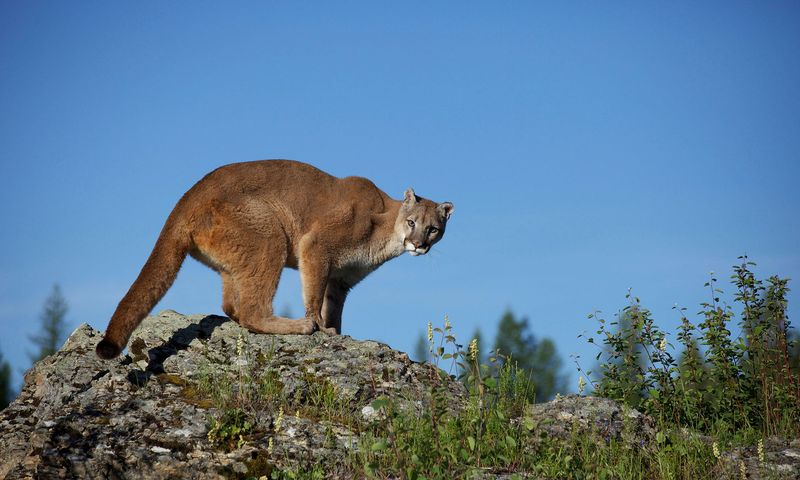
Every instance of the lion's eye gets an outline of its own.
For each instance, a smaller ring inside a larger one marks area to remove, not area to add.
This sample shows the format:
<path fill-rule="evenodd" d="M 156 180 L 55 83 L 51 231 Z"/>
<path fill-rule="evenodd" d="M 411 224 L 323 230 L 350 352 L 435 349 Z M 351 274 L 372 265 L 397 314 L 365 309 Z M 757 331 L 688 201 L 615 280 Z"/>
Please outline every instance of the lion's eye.
<path fill-rule="evenodd" d="M 414 221 L 409 219 L 407 222 L 409 226 L 409 227 L 413 228 L 415 225 Z"/>
<path fill-rule="evenodd" d="M 429 234 L 434 234 L 438 232 L 439 230 L 438 228 L 434 227 L 429 227 Z"/>

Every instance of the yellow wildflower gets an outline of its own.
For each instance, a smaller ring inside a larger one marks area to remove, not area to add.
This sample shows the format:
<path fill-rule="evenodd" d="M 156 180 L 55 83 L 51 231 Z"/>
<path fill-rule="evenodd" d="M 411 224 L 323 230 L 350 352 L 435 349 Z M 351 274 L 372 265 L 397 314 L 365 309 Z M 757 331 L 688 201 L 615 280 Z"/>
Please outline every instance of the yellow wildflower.
<path fill-rule="evenodd" d="M 280 407 L 279 411 L 278 416 L 274 423 L 274 430 L 276 433 L 280 431 L 281 423 L 282 423 L 284 414 L 283 407 Z"/>
<path fill-rule="evenodd" d="M 240 332 L 237 339 L 236 348 L 237 356 L 242 356 L 243 354 L 244 341 L 243 336 Z"/>
<path fill-rule="evenodd" d="M 477 338 L 473 338 L 470 343 L 469 346 L 469 354 L 470 358 L 472 361 L 476 361 L 478 353 L 478 340 Z"/>

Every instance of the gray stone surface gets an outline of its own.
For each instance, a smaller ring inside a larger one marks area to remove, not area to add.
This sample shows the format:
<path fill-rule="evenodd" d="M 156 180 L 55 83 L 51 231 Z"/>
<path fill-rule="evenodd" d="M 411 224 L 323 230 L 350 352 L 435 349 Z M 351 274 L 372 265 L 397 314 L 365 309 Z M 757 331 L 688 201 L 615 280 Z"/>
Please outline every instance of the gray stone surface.
<path fill-rule="evenodd" d="M 742 463 L 747 474 L 747 478 L 752 480 L 765 479 L 800 479 L 800 439 L 785 439 L 774 437 L 763 440 L 763 463 L 759 460 L 758 446 L 738 447 L 734 448 L 729 451 L 721 451 L 721 460 L 729 472 L 740 472 Z"/>
<path fill-rule="evenodd" d="M 530 405 L 524 419 L 526 425 L 539 435 L 567 440 L 573 435 L 590 431 L 607 440 L 623 440 L 641 447 L 652 446 L 655 433 L 655 424 L 652 419 L 633 409 L 627 408 L 612 400 L 598 397 L 586 397 L 575 395 L 559 396 L 551 402 Z"/>
<path fill-rule="evenodd" d="M 220 415 L 212 402 L 193 391 L 192 385 L 201 380 L 232 378 L 234 384 L 242 372 L 270 371 L 282 387 L 282 394 L 300 407 L 314 402 L 314 388 L 322 385 L 335 390 L 334 418 L 362 417 L 364 408 L 379 396 L 390 396 L 409 409 L 421 408 L 429 389 L 425 386 L 436 373 L 431 366 L 410 361 L 407 355 L 380 343 L 318 333 L 308 336 L 251 334 L 223 316 L 185 316 L 167 310 L 145 320 L 132 337 L 128 354 L 110 362 L 98 359 L 93 351 L 102 334 L 85 324 L 76 329 L 59 352 L 37 363 L 25 376 L 25 384 L 19 397 L 0 414 L 0 478 L 242 478 L 267 472 L 273 467 L 294 467 L 343 458 L 358 439 L 350 424 L 324 420 L 309 407 L 301 416 L 287 410 L 278 433 L 273 427 L 277 411 L 258 412 L 255 428 L 243 446 L 230 451 L 208 442 L 208 419 Z M 447 386 L 456 404 L 464 402 L 465 392 L 456 381 Z M 270 436 L 273 441 L 273 453 L 265 460 Z"/>
<path fill-rule="evenodd" d="M 430 384 L 442 382 L 454 413 L 466 404 L 466 393 L 459 381 L 442 379 L 433 366 L 412 362 L 407 355 L 380 343 L 318 333 L 308 336 L 251 334 L 223 316 L 185 316 L 167 310 L 145 320 L 132 337 L 128 353 L 113 361 L 101 361 L 93 351 L 102 334 L 85 324 L 76 329 L 59 352 L 37 363 L 26 375 L 21 395 L 0 414 L 0 479 L 33 478 L 163 479 L 172 478 L 258 478 L 275 468 L 286 469 L 324 465 L 326 478 L 350 478 L 345 461 L 357 445 L 363 426 L 380 419 L 383 413 L 370 405 L 378 397 L 390 397 L 398 407 L 417 412 L 429 403 Z M 590 432 L 608 440 L 622 440 L 638 448 L 655 449 L 655 424 L 650 418 L 607 399 L 572 395 L 528 407 L 523 416 L 510 421 L 523 423 L 537 438 L 565 439 Z M 735 474 L 743 461 L 750 478 L 800 478 L 800 445 L 797 440 L 768 439 L 765 443 L 766 465 L 759 465 L 756 447 L 723 452 L 722 459 Z M 225 392 L 236 397 L 252 425 L 240 441 L 226 445 L 208 440 L 212 421 L 224 415 L 214 397 Z M 275 405 L 287 406 L 280 421 Z"/>

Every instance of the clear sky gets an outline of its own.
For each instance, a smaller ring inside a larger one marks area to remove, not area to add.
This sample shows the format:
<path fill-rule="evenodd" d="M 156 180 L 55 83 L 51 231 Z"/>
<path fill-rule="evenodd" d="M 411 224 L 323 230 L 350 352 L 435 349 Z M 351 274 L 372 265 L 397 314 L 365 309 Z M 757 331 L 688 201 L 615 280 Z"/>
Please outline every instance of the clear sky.
<path fill-rule="evenodd" d="M 337 176 L 364 175 L 396 199 L 411 185 L 421 196 L 456 204 L 445 238 L 427 257 L 401 257 L 381 267 L 354 290 L 345 309 L 343 333 L 409 350 L 429 320 L 439 324 L 447 313 L 464 343 L 478 326 L 489 337 L 506 307 L 529 317 L 535 335 L 553 337 L 568 367 L 570 352 L 593 358 L 594 351 L 576 336 L 595 327 L 585 316 L 598 308 L 610 317 L 624 305 L 629 286 L 674 338 L 678 318 L 671 308 L 676 301 L 695 312 L 708 293 L 702 288 L 709 271 L 717 271 L 724 288 L 736 257 L 745 252 L 758 262 L 757 274 L 800 278 L 800 193 L 800 8 L 797 2 L 455 2 L 4 2 L 0 3 L 0 165 L 2 220 L 0 259 L 0 349 L 18 370 L 27 366 L 28 335 L 36 330 L 44 299 L 57 281 L 70 304 L 69 327 L 86 322 L 101 330 L 143 264 L 171 208 L 186 189 L 211 169 L 226 163 L 267 158 L 289 158 L 309 162 Z M 217 275 L 188 259 L 176 283 L 155 310 L 169 308 L 185 313 L 220 313 L 221 289 Z M 275 306 L 302 312 L 298 274 L 286 273 Z M 800 286 L 791 283 L 790 316 L 797 323 Z"/>

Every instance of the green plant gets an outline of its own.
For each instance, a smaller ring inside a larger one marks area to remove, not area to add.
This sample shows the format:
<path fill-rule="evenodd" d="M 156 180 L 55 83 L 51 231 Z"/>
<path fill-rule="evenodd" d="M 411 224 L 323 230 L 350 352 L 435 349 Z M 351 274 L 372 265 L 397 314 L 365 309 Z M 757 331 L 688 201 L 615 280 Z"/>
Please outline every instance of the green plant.
<path fill-rule="evenodd" d="M 244 335 L 240 334 L 236 343 L 236 355 L 232 372 L 206 365 L 200 366 L 195 381 L 184 388 L 184 394 L 205 407 L 213 407 L 207 425 L 209 442 L 227 450 L 243 447 L 248 435 L 255 432 L 259 426 L 256 420 L 260 411 L 281 411 L 286 402 L 283 393 L 283 387 L 275 371 L 261 369 L 262 359 L 254 358 L 248 349 Z"/>
<path fill-rule="evenodd" d="M 695 436 L 688 436 L 676 428 L 659 432 L 653 445 L 631 444 L 630 440 L 607 438 L 600 428 L 596 431 L 574 428 L 568 440 L 538 435 L 535 419 L 526 416 L 527 407 L 531 405 L 529 381 L 509 359 L 498 359 L 496 353 L 488 356 L 488 364 L 480 364 L 476 341 L 471 341 L 465 352 L 456 341 L 447 319 L 443 330 L 429 326 L 429 346 L 432 361 L 430 394 L 428 402 L 420 412 L 404 408 L 389 398 L 377 398 L 371 405 L 382 414 L 365 429 L 358 448 L 349 461 L 352 470 L 374 478 L 445 479 L 504 474 L 554 478 L 665 479 L 684 478 L 712 478 L 725 475 L 710 446 Z M 457 409 L 442 388 L 455 370 L 470 392 L 466 403 Z M 652 338 L 660 338 L 653 329 Z M 434 334 L 438 334 L 439 342 L 434 342 Z M 651 358 L 660 358 L 652 351 Z"/>
<path fill-rule="evenodd" d="M 757 279 L 751 269 L 755 264 L 743 255 L 733 269 L 732 282 L 736 288 L 733 304 L 742 306 L 738 324 L 742 333 L 735 337 L 729 328 L 737 316 L 733 306 L 722 300 L 724 293 L 717 285 L 717 278 L 712 274 L 705 286 L 709 292 L 709 299 L 701 304 L 701 322 L 695 327 L 685 314 L 686 308 L 673 307 L 680 312 L 681 324 L 676 338 L 684 351 L 677 362 L 671 355 L 666 333 L 658 328 L 648 310 L 629 292 L 627 296 L 629 303 L 614 322 L 608 323 L 595 312 L 589 317 L 598 320 L 602 348 L 598 356 L 600 378 L 591 382 L 597 394 L 615 399 L 642 410 L 658 419 L 662 426 L 691 427 L 723 438 L 734 437 L 744 440 L 779 434 L 795 437 L 800 431 L 800 373 L 791 367 L 793 346 L 789 320 L 786 315 L 788 280 L 773 276 L 763 282 Z M 591 379 L 591 372 L 584 372 L 578 365 L 579 370 Z M 594 336 L 587 340 L 595 344 Z"/>
<path fill-rule="evenodd" d="M 376 398 L 371 405 L 379 414 L 368 422 L 353 414 L 343 396 L 329 380 L 307 372 L 301 379 L 304 386 L 288 399 L 278 374 L 250 357 L 243 339 L 238 343 L 238 361 L 228 374 L 201 373 L 196 384 L 186 387 L 193 395 L 208 394 L 219 412 L 209 423 L 209 440 L 226 449 L 236 448 L 257 434 L 269 439 L 269 445 L 260 452 L 263 468 L 253 469 L 274 478 L 322 478 L 326 472 L 318 465 L 292 470 L 278 470 L 271 466 L 283 419 L 283 411 L 322 421 L 333 446 L 335 425 L 346 425 L 358 438 L 358 444 L 334 467 L 354 477 L 429 479 L 460 478 L 501 474 L 564 478 L 663 479 L 741 476 L 740 466 L 724 462 L 725 450 L 735 445 L 755 445 L 769 434 L 796 435 L 800 419 L 797 370 L 791 364 L 792 343 L 786 311 L 787 281 L 773 276 L 761 284 L 752 274 L 746 258 L 732 276 L 738 292 L 731 305 L 726 304 L 713 276 L 706 286 L 712 295 L 702 306 L 697 326 L 687 318 L 685 308 L 674 307 L 681 317 L 675 343 L 681 354 L 673 355 L 675 347 L 639 299 L 628 292 L 627 304 L 615 321 L 607 322 L 596 313 L 601 378 L 592 378 L 591 372 L 579 370 L 597 392 L 644 411 L 658 420 L 659 429 L 652 441 L 631 444 L 632 434 L 610 439 L 602 427 L 574 429 L 570 439 L 543 437 L 536 421 L 529 416 L 533 388 L 529 376 L 517 367 L 514 359 L 491 352 L 483 363 L 476 338 L 465 349 L 457 342 L 447 317 L 443 328 L 428 327 L 428 395 L 423 403 L 412 405 L 401 398 Z M 256 425 L 258 410 L 278 412 L 271 425 Z M 451 391 L 456 378 L 467 388 L 465 400 Z M 738 321 L 742 334 L 733 336 L 730 326 Z M 696 429 L 712 438 L 713 442 L 693 433 Z"/>
<path fill-rule="evenodd" d="M 429 402 L 419 414 L 407 411 L 390 399 L 380 398 L 372 402 L 372 407 L 381 412 L 380 419 L 370 425 L 362 438 L 355 462 L 370 476 L 400 476 L 406 478 L 451 478 L 464 476 L 470 472 L 485 469 L 512 471 L 530 463 L 531 457 L 525 455 L 523 449 L 529 433 L 520 422 L 512 422 L 511 418 L 518 417 L 527 402 L 527 395 L 530 385 L 512 362 L 498 363 L 495 357 L 490 357 L 491 366 L 478 364 L 477 341 L 472 341 L 467 352 L 455 340 L 450 323 L 446 318 L 444 329 L 429 327 L 429 340 L 431 355 Z M 445 386 L 454 377 L 453 372 L 458 372 L 467 386 L 470 394 L 466 405 L 455 405 Z M 449 373 L 439 367 L 442 363 L 449 363 Z M 434 341 L 434 332 L 439 336 L 438 346 Z"/>
<path fill-rule="evenodd" d="M 308 372 L 303 374 L 303 379 L 306 386 L 302 396 L 295 401 L 301 409 L 308 417 L 319 418 L 329 421 L 339 421 L 343 423 L 351 423 L 350 408 L 350 403 L 349 399 L 338 392 L 336 386 L 324 377 L 320 377 Z"/>
<path fill-rule="evenodd" d="M 241 409 L 229 409 L 224 411 L 223 415 L 219 418 L 213 418 L 209 420 L 207 437 L 210 443 L 229 449 L 240 448 L 246 443 L 245 436 L 252 432 L 253 428 L 253 424 L 247 419 L 247 415 Z"/>

